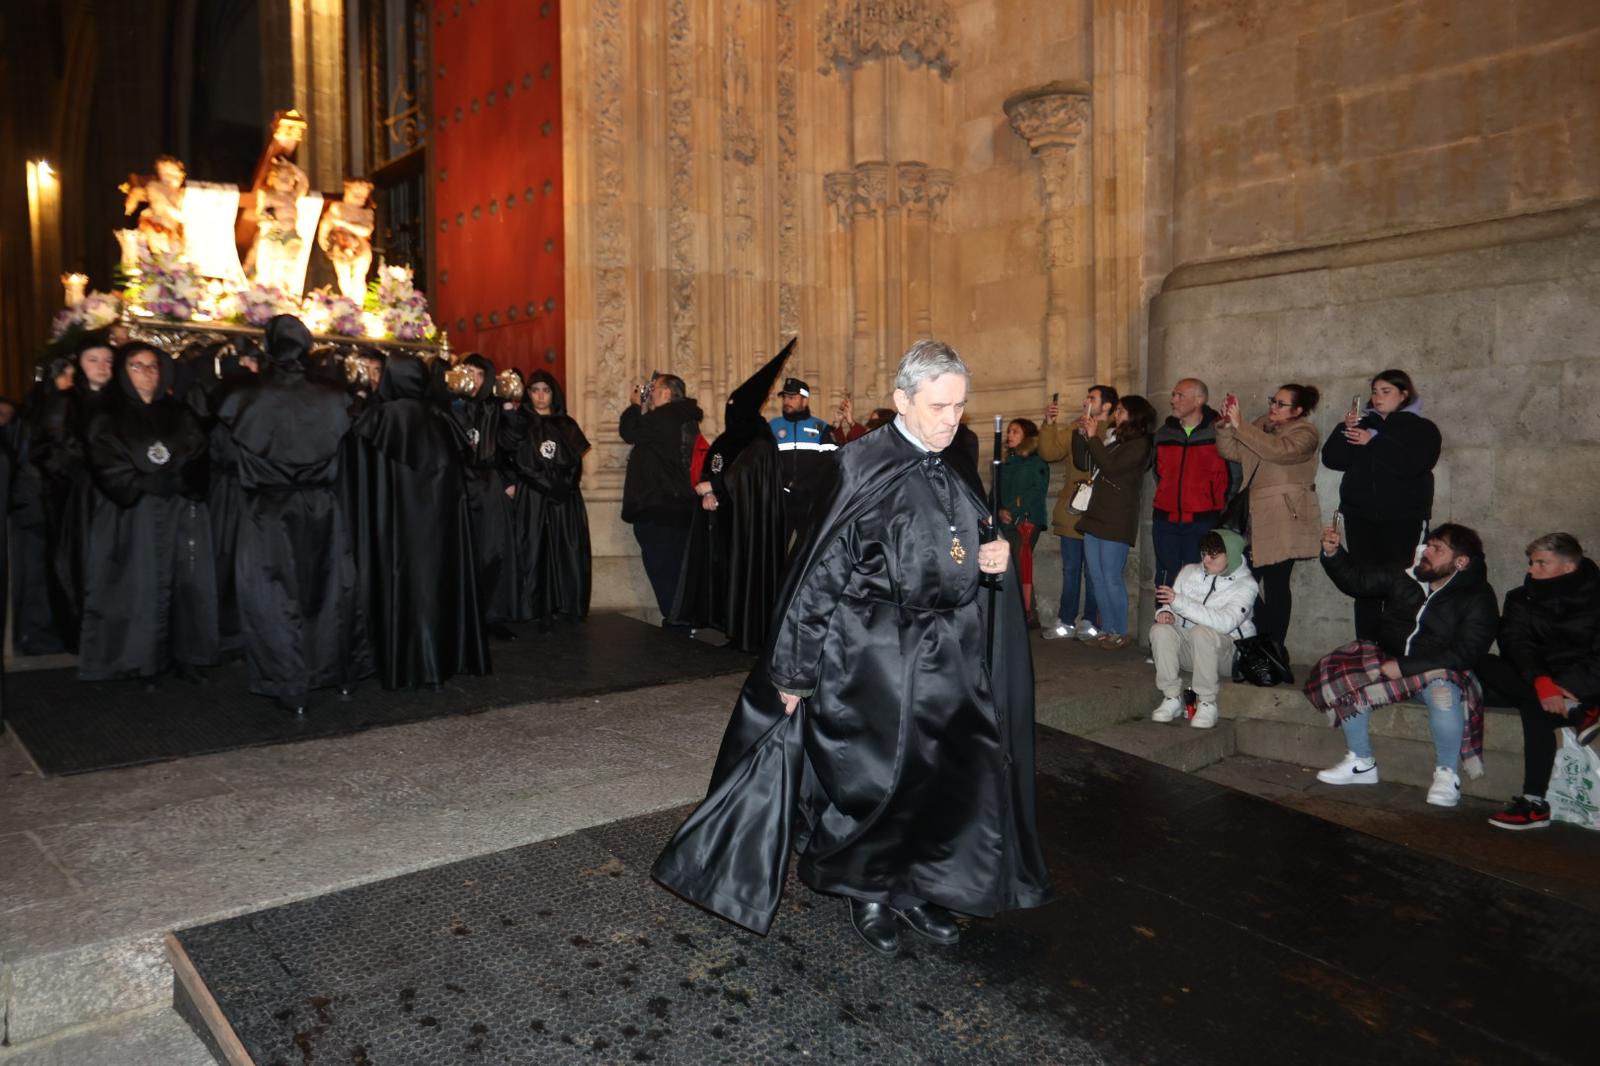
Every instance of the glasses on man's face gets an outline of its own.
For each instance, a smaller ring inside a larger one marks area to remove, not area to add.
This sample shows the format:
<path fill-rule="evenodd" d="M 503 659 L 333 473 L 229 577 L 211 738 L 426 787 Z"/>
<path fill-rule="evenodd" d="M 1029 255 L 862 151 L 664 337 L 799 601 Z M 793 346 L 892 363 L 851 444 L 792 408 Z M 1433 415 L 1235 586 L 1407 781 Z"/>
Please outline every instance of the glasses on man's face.
<path fill-rule="evenodd" d="M 1291 402 L 1280 401 L 1274 397 L 1268 399 L 1269 407 L 1276 409 L 1286 410 L 1293 409 L 1296 405 Z"/>

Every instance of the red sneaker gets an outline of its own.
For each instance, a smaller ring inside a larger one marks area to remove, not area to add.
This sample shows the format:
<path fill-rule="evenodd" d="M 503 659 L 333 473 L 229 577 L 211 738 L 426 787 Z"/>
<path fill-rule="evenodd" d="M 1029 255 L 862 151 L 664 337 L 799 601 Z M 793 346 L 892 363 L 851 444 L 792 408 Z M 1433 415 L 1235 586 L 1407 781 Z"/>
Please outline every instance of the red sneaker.
<path fill-rule="evenodd" d="M 1488 820 L 1491 825 L 1499 828 L 1516 831 L 1546 827 L 1551 824 L 1551 814 L 1549 804 L 1544 801 L 1530 801 L 1524 797 L 1518 795 L 1507 808 L 1491 816 Z"/>

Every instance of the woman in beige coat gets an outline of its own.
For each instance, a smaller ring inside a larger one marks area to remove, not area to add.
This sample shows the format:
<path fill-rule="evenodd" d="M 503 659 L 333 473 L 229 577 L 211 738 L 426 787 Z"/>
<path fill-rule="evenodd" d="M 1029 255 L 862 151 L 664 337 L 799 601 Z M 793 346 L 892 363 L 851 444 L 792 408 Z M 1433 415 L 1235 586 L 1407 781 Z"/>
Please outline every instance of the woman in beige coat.
<path fill-rule="evenodd" d="M 1242 464 L 1242 482 L 1249 490 L 1249 534 L 1252 569 L 1260 589 L 1254 617 L 1259 636 L 1288 659 L 1284 648 L 1292 605 L 1290 579 L 1295 560 L 1319 555 L 1322 525 L 1315 483 L 1319 462 L 1320 434 L 1310 419 L 1320 395 L 1314 386 L 1287 383 L 1276 390 L 1267 413 L 1251 423 L 1243 423 L 1236 398 L 1224 406 L 1216 431 L 1218 452 L 1222 457 Z"/>

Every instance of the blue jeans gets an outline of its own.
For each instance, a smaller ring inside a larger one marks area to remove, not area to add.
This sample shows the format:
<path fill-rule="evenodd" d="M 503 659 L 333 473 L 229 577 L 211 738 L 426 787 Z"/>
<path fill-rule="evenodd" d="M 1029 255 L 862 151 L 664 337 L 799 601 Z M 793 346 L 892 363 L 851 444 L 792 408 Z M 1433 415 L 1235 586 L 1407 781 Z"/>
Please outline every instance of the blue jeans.
<path fill-rule="evenodd" d="M 1059 536 L 1062 565 L 1062 586 L 1058 618 L 1060 624 L 1075 625 L 1079 616 L 1078 607 L 1081 587 L 1086 586 L 1082 617 L 1098 624 L 1098 613 L 1094 599 L 1094 589 L 1093 576 L 1085 564 L 1084 539 L 1075 537 Z"/>
<path fill-rule="evenodd" d="M 1200 540 L 1215 527 L 1215 518 L 1210 518 L 1184 523 L 1171 522 L 1160 512 L 1154 515 L 1152 523 L 1152 545 L 1155 557 L 1155 586 L 1171 585 L 1183 566 L 1200 561 Z"/>
<path fill-rule="evenodd" d="M 1117 541 L 1106 540 L 1090 535 L 1084 535 L 1083 544 L 1091 591 L 1099 613 L 1099 627 L 1106 635 L 1125 636 L 1128 632 L 1128 599 L 1123 573 L 1131 546 Z"/>
<path fill-rule="evenodd" d="M 1461 690 L 1451 682 L 1440 679 L 1431 682 L 1412 698 L 1428 707 L 1430 728 L 1436 749 L 1435 766 L 1458 771 L 1465 723 L 1465 709 Z M 1348 749 L 1359 758 L 1372 759 L 1372 752 L 1367 713 L 1363 712 L 1341 722 Z"/>

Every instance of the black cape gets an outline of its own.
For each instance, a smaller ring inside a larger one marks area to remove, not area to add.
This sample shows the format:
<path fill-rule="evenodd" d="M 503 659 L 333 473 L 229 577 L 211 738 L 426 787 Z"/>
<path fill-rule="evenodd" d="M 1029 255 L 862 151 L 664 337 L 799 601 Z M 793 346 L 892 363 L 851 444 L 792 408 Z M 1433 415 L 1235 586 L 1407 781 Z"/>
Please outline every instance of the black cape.
<path fill-rule="evenodd" d="M 72 392 L 58 390 L 49 378 L 39 381 L 12 427 L 6 444 L 12 456 L 13 474 L 9 510 L 0 510 L 0 521 L 9 515 L 12 554 L 17 562 L 11 587 L 13 638 L 16 650 L 26 655 L 76 650 L 77 610 L 53 563 L 76 471 L 82 468 L 83 453 L 72 425 Z"/>
<path fill-rule="evenodd" d="M 669 613 L 672 623 L 718 630 L 727 637 L 729 646 L 753 653 L 765 647 L 771 617 L 782 590 L 786 544 L 783 483 L 778 448 L 761 410 L 796 343 L 792 341 L 730 395 L 725 408 L 724 431 L 709 445 L 701 477 L 710 484 L 718 506 L 713 510 L 697 509 L 691 527 L 673 610 Z"/>
<path fill-rule="evenodd" d="M 117 381 L 123 397 L 109 412 L 98 415 L 88 428 L 89 466 L 96 492 L 84 540 L 84 599 L 79 645 L 79 677 L 84 680 L 158 676 L 175 665 L 212 665 L 218 658 L 216 586 L 206 499 L 207 441 L 191 412 L 169 396 L 172 360 L 160 354 L 161 392 L 148 405 L 140 400 L 127 377 L 127 358 L 148 346 L 131 343 L 117 352 Z"/>
<path fill-rule="evenodd" d="M 389 358 L 378 390 L 382 402 L 367 408 L 352 430 L 347 457 L 351 467 L 346 482 L 364 614 L 377 674 L 386 689 L 437 684 L 457 673 L 487 674 L 491 662 L 476 591 L 476 574 L 458 439 L 449 415 L 428 399 L 430 372 L 415 356 L 396 355 Z"/>
<path fill-rule="evenodd" d="M 1037 835 L 1033 785 L 1033 679 L 1027 632 L 1013 570 L 998 598 L 994 669 L 983 665 L 988 593 L 980 593 L 976 560 L 979 524 L 987 509 L 977 473 L 960 447 L 929 457 L 895 428 L 867 435 L 838 453 L 811 536 L 794 559 L 773 643 L 743 688 L 722 742 L 708 794 L 658 858 L 652 874 L 668 888 L 742 926 L 765 934 L 777 908 L 792 845 L 800 854 L 799 876 L 817 891 L 888 902 L 914 897 L 977 916 L 1044 904 L 1052 895 Z M 777 687 L 811 694 L 792 717 L 784 715 Z M 964 565 L 951 558 L 951 523 L 968 552 Z"/>
<path fill-rule="evenodd" d="M 510 461 L 511 474 L 518 486 L 511 508 L 516 567 L 510 583 L 514 590 L 517 619 L 546 621 L 561 618 L 574 622 L 588 616 L 592 583 L 592 552 L 586 506 L 581 490 L 582 461 L 591 446 L 578 423 L 565 412 L 564 394 L 552 375 L 540 369 L 529 376 L 528 386 L 542 382 L 552 389 L 552 410 L 547 416 L 536 413 L 528 399 L 506 419 L 503 439 Z"/>
<path fill-rule="evenodd" d="M 236 457 L 240 505 L 237 552 L 238 603 L 252 692 L 294 701 L 316 688 L 350 684 L 371 671 L 370 658 L 360 639 L 357 577 L 349 529 L 337 488 L 343 439 L 349 429 L 348 398 L 340 387 L 308 380 L 301 361 L 310 344 L 310 334 L 297 318 L 278 316 L 267 327 L 268 356 L 260 378 L 229 389 L 216 412 Z"/>
<path fill-rule="evenodd" d="M 228 429 L 217 421 L 217 410 L 231 390 L 256 379 L 236 354 L 213 347 L 197 359 L 186 360 L 190 382 L 184 401 L 207 436 L 210 457 L 207 496 L 217 583 L 219 650 L 225 656 L 236 656 L 244 651 L 235 571 L 242 505 L 237 448 Z"/>
<path fill-rule="evenodd" d="M 516 620 L 514 584 L 504 579 L 516 568 L 511 523 L 511 502 L 504 493 L 508 482 L 501 469 L 500 442 L 501 400 L 492 394 L 497 372 L 493 362 L 474 352 L 461 361 L 479 368 L 484 377 L 475 396 L 449 396 L 448 407 L 465 447 L 464 469 L 466 498 L 473 539 L 477 599 L 486 620 L 498 622 Z"/>

